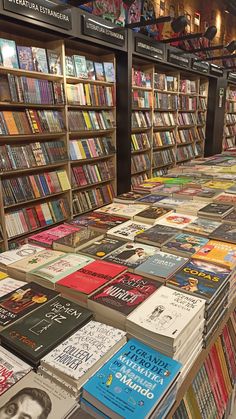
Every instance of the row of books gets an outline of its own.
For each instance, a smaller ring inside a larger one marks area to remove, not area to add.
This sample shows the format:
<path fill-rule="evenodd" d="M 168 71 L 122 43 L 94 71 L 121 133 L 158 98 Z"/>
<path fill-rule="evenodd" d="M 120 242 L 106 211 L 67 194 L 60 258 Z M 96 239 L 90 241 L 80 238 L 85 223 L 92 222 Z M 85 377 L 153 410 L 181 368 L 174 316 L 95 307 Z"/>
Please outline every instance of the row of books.
<path fill-rule="evenodd" d="M 54 82 L 46 80 L 33 78 L 29 77 L 19 76 L 15 76 L 12 74 L 3 75 L 0 76 L 0 83 L 1 87 L 0 94 L 0 101 L 3 102 L 22 103 L 29 104 L 36 104 L 59 105 L 65 103 L 63 83 L 58 82 Z"/>
<path fill-rule="evenodd" d="M 151 88 L 152 86 L 151 75 L 152 74 L 147 71 L 146 72 L 141 70 L 139 70 L 132 68 L 132 85 L 138 87 L 142 87 Z"/>
<path fill-rule="evenodd" d="M 186 113 L 182 112 L 178 114 L 178 122 L 179 126 L 184 125 L 196 125 L 197 123 L 197 121 L 195 113 Z"/>
<path fill-rule="evenodd" d="M 171 110 L 176 111 L 178 108 L 178 102 L 179 104 L 178 96 L 176 95 L 164 93 L 156 92 L 154 94 L 154 108 L 156 109 Z"/>
<path fill-rule="evenodd" d="M 132 128 L 146 128 L 151 127 L 152 123 L 151 122 L 151 116 L 149 112 L 133 111 L 132 114 Z"/>
<path fill-rule="evenodd" d="M 153 104 L 153 97 L 151 92 L 145 91 L 133 90 L 132 95 L 132 104 L 133 108 L 152 108 Z"/>
<path fill-rule="evenodd" d="M 180 129 L 178 132 L 177 140 L 177 144 L 182 144 L 196 141 L 199 139 L 198 136 L 196 128 L 192 128 L 188 129 Z"/>
<path fill-rule="evenodd" d="M 175 145 L 176 143 L 176 136 L 174 132 L 172 131 L 161 131 L 157 132 L 154 132 L 153 135 L 153 146 L 154 148 L 161 147 L 169 145 Z"/>
<path fill-rule="evenodd" d="M 234 114 L 230 114 L 226 113 L 226 124 L 232 125 L 230 124 L 236 124 L 236 115 Z"/>
<path fill-rule="evenodd" d="M 57 193 L 66 191 L 70 189 L 70 185 L 69 180 L 67 174 L 65 170 L 58 170 L 49 172 L 26 176 L 21 176 L 2 180 L 3 196 L 3 200 L 5 207 L 8 207 L 21 202 L 25 202 L 36 199 L 46 197 Z"/>
<path fill-rule="evenodd" d="M 0 135 L 24 135 L 46 133 L 59 133 L 63 131 L 65 127 L 62 114 L 61 112 L 52 110 L 40 110 L 28 109 L 24 111 L 4 111 L 0 112 Z"/>
<path fill-rule="evenodd" d="M 206 113 L 204 112 L 198 112 L 197 117 L 197 124 L 201 125 L 205 125 L 206 123 Z"/>
<path fill-rule="evenodd" d="M 141 173 L 140 173 L 133 175 L 132 174 L 131 181 L 131 185 L 132 189 L 137 186 L 141 183 L 142 183 L 146 180 L 148 179 L 148 174 L 145 172 Z"/>
<path fill-rule="evenodd" d="M 224 129 L 224 135 L 227 136 L 235 136 L 236 134 L 236 125 L 227 125 L 229 126 L 225 126 Z"/>
<path fill-rule="evenodd" d="M 236 90 L 231 88 L 230 86 L 227 92 L 227 99 L 230 100 L 236 100 Z"/>
<path fill-rule="evenodd" d="M 150 160 L 150 156 L 149 155 L 144 153 L 145 154 L 132 155 L 131 158 L 131 173 L 134 174 L 137 172 L 146 171 L 150 170 L 151 166 Z"/>
<path fill-rule="evenodd" d="M 154 73 L 154 89 L 156 89 L 164 91 L 170 91 L 177 92 L 178 90 L 178 77 L 161 73 Z"/>
<path fill-rule="evenodd" d="M 109 137 L 99 137 L 95 138 L 91 138 L 75 140 L 70 140 L 69 144 L 70 152 L 70 156 L 71 160 L 79 160 L 96 158 L 106 156 L 115 153 L 115 148 L 112 143 L 112 139 Z"/>
<path fill-rule="evenodd" d="M 110 111 L 73 111 L 69 110 L 68 113 L 68 125 L 71 132 L 79 131 L 96 130 L 107 130 L 111 129 L 115 127 L 115 121 L 114 114 Z"/>
<path fill-rule="evenodd" d="M 194 80 L 182 79 L 180 81 L 180 91 L 181 93 L 190 94 L 197 94 L 198 90 L 198 85 L 197 81 Z"/>
<path fill-rule="evenodd" d="M 176 153 L 176 161 L 179 162 L 186 160 L 190 160 L 194 158 L 199 155 L 199 149 L 196 149 L 197 144 L 193 144 L 195 145 L 187 145 L 182 147 L 178 147 Z"/>
<path fill-rule="evenodd" d="M 60 55 L 57 51 L 53 50 L 47 50 L 43 48 L 37 47 L 32 47 L 16 45 L 15 41 L 6 39 L 0 38 L 0 65 L 5 67 L 18 69 L 18 68 L 29 71 L 35 71 L 43 73 L 61 74 L 61 59 Z"/>
<path fill-rule="evenodd" d="M 17 169 L 27 169 L 33 167 L 39 167 L 55 163 L 64 161 L 68 159 L 67 151 L 64 142 L 60 140 L 55 141 L 47 142 L 38 143 L 40 142 L 25 144 L 27 145 L 4 145 L 0 146 L 0 171 L 3 172 L 11 171 Z"/>
<path fill-rule="evenodd" d="M 110 160 L 103 162 L 99 162 L 95 164 L 82 165 L 77 167 L 72 167 L 72 188 L 80 187 L 96 183 L 107 181 L 114 178 L 114 166 L 112 161 Z"/>
<path fill-rule="evenodd" d="M 10 239 L 23 234 L 29 233 L 33 231 L 62 221 L 69 217 L 70 212 L 68 202 L 66 198 L 61 198 L 59 199 L 55 199 L 47 202 L 22 209 L 17 211 L 6 213 L 5 216 L 7 234 Z"/>
<path fill-rule="evenodd" d="M 132 152 L 144 150 L 150 149 L 150 139 L 147 133 L 138 133 L 136 134 L 132 134 L 131 137 L 131 150 Z"/>
<path fill-rule="evenodd" d="M 205 110 L 203 111 L 207 110 L 207 98 L 203 97 L 199 97 L 198 100 L 198 110 Z"/>
<path fill-rule="evenodd" d="M 226 103 L 226 110 L 227 112 L 236 113 L 236 102 L 232 102 L 228 101 Z"/>
<path fill-rule="evenodd" d="M 115 106 L 116 103 L 114 86 L 103 86 L 84 83 L 80 83 L 76 84 L 67 84 L 66 87 L 67 96 L 67 100 L 69 104 L 75 104 L 81 106 L 98 106 L 103 107 L 110 106 Z"/>
<path fill-rule="evenodd" d="M 78 214 L 89 211 L 93 209 L 101 206 L 111 202 L 114 196 L 114 190 L 112 184 L 107 184 L 109 185 L 105 185 L 87 190 L 73 193 L 73 208 L 74 214 Z"/>
<path fill-rule="evenodd" d="M 153 123 L 154 127 L 171 126 L 175 126 L 176 124 L 176 118 L 174 114 L 170 112 L 154 112 L 153 117 Z"/>
<path fill-rule="evenodd" d="M 229 137 L 231 138 L 225 138 L 224 141 L 224 149 L 234 148 L 236 144 L 235 139 L 234 137 Z"/>
<path fill-rule="evenodd" d="M 175 154 L 173 149 L 171 147 L 170 149 L 160 150 L 162 151 L 157 151 L 153 153 L 153 157 L 152 162 L 153 168 L 158 168 L 156 167 L 167 165 L 171 165 L 175 163 Z"/>
<path fill-rule="evenodd" d="M 179 109 L 183 111 L 187 110 L 190 111 L 196 111 L 198 107 L 198 101 L 197 97 L 193 97 L 189 96 L 180 95 L 179 100 Z"/>
<path fill-rule="evenodd" d="M 206 128 L 204 127 L 197 127 L 197 129 L 199 140 L 203 141 L 205 140 L 206 132 Z"/>
<path fill-rule="evenodd" d="M 115 81 L 115 70 L 113 62 L 95 62 L 81 55 L 74 55 L 72 56 L 66 56 L 65 59 L 66 75 L 69 77 L 77 77 L 81 79 L 96 80 L 98 81 L 114 83 Z"/>

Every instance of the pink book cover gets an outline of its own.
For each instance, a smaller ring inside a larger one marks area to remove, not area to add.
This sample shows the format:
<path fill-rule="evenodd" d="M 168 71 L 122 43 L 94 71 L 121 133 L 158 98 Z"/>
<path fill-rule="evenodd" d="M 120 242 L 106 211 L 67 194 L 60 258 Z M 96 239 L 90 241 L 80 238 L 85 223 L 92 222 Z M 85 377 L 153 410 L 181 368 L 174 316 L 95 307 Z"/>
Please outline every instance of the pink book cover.
<path fill-rule="evenodd" d="M 80 228 L 72 225 L 66 225 L 62 224 L 49 230 L 44 231 L 34 235 L 29 238 L 29 242 L 36 243 L 34 242 L 40 243 L 45 246 L 50 247 L 52 246 L 53 242 L 59 238 L 61 238 L 79 230 L 80 230 Z"/>
<path fill-rule="evenodd" d="M 93 157 L 96 157 L 97 155 L 96 149 L 95 147 L 94 140 L 92 139 L 88 139 L 89 147 L 91 149 Z"/>

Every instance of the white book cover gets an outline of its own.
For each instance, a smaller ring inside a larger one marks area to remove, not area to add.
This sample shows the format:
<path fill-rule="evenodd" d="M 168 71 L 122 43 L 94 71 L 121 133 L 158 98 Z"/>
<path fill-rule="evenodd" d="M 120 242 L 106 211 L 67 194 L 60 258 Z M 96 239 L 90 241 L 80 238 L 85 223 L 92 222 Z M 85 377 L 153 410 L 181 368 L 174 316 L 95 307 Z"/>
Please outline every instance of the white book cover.
<path fill-rule="evenodd" d="M 32 368 L 27 364 L 14 355 L 3 347 L 0 347 L 0 396 L 28 373 Z"/>
<path fill-rule="evenodd" d="M 145 334 L 145 329 L 151 333 L 161 335 L 175 340 L 179 336 L 189 323 L 194 320 L 196 316 L 204 311 L 205 301 L 197 297 L 185 294 L 162 285 L 157 291 L 152 294 L 149 298 L 127 317 L 127 321 L 144 329 Z"/>
<path fill-rule="evenodd" d="M 28 272 L 46 263 L 54 260 L 65 254 L 62 252 L 57 251 L 49 249 L 46 250 L 41 248 L 41 252 L 27 258 L 18 261 L 13 264 L 12 264 L 11 268 L 13 268 L 23 272 Z"/>
<path fill-rule="evenodd" d="M 113 203 L 99 209 L 97 212 L 107 213 L 111 215 L 124 216 L 122 217 L 132 218 L 140 212 L 143 211 L 148 208 L 148 205 L 138 204 L 125 204 Z"/>
<path fill-rule="evenodd" d="M 177 213 L 179 212 L 173 213 L 173 212 L 170 214 L 168 214 L 162 217 L 154 223 L 156 224 L 154 225 L 162 225 L 179 229 L 183 229 L 189 224 L 197 219 L 197 217 L 195 216 L 188 215 L 181 213 Z"/>
<path fill-rule="evenodd" d="M 133 241 L 136 236 L 141 233 L 152 227 L 150 226 L 152 225 L 133 221 L 126 221 L 120 225 L 108 230 L 107 234 L 109 237 L 109 235 L 121 238 L 121 239 L 129 241 Z"/>
<path fill-rule="evenodd" d="M 14 250 L 7 251 L 0 254 L 0 264 L 8 266 L 9 265 L 13 263 L 28 257 L 31 257 L 37 253 L 43 251 L 41 250 L 45 250 L 43 248 L 32 244 L 25 244 L 19 248 Z"/>
<path fill-rule="evenodd" d="M 169 208 L 170 207 L 175 207 L 173 208 L 180 207 L 185 204 L 186 204 L 186 200 L 177 199 L 171 198 L 164 198 L 164 199 L 160 201 L 153 204 L 153 206 L 165 207 Z"/>
<path fill-rule="evenodd" d="M 108 352 L 122 339 L 126 336 L 126 332 L 98 322 L 90 321 L 66 340 L 58 346 L 42 359 L 42 366 L 49 366 L 52 368 L 60 371 L 74 380 L 78 380 Z"/>
<path fill-rule="evenodd" d="M 25 282 L 17 280 L 16 280 L 10 277 L 8 277 L 0 281 L 0 297 L 1 297 L 21 287 L 27 283 Z"/>

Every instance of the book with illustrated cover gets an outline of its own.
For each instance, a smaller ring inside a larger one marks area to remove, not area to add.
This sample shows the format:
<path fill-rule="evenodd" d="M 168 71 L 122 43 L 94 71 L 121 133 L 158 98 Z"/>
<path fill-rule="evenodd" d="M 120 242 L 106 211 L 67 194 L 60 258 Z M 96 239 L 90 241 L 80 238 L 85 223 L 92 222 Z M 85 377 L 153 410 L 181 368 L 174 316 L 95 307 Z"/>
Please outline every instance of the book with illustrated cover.
<path fill-rule="evenodd" d="M 115 81 L 115 73 L 114 64 L 111 62 L 104 62 L 103 64 L 105 76 L 106 82 L 114 83 Z"/>
<path fill-rule="evenodd" d="M 65 58 L 65 62 L 66 76 L 69 77 L 74 77 L 76 76 L 75 71 L 75 69 L 73 57 L 67 56 Z"/>
<path fill-rule="evenodd" d="M 139 203 L 143 203 L 149 205 L 153 205 L 157 203 L 158 202 L 162 201 L 165 197 L 161 195 L 153 194 L 148 194 L 150 195 L 142 196 L 136 201 Z"/>
<path fill-rule="evenodd" d="M 135 339 L 131 339 L 104 365 L 96 373 L 84 386 L 83 391 L 83 398 L 110 418 L 125 418 L 129 419 L 154 417 L 152 414 L 165 398 L 166 395 L 176 381 L 181 369 L 180 363 L 154 350 Z M 153 371 L 157 371 L 153 376 Z M 158 379 L 158 385 L 155 384 Z M 142 382 L 142 385 L 138 384 Z"/>
<path fill-rule="evenodd" d="M 222 190 L 222 191 L 227 189 L 233 186 L 234 186 L 234 182 L 230 181 L 225 181 L 219 180 L 213 181 L 215 180 L 207 182 L 204 185 L 205 188 L 210 188 L 215 189 Z"/>
<path fill-rule="evenodd" d="M 74 64 L 76 76 L 79 78 L 83 79 L 87 79 L 88 77 L 88 72 L 86 62 L 86 58 L 83 56 L 77 55 L 73 55 Z"/>
<path fill-rule="evenodd" d="M 143 243 L 153 245 L 159 247 L 163 246 L 165 243 L 179 233 L 179 229 L 162 225 L 155 225 L 152 227 L 135 237 L 135 241 L 139 243 Z"/>
<path fill-rule="evenodd" d="M 234 224 L 235 226 L 236 222 L 236 209 L 235 209 L 232 211 L 226 216 L 222 219 L 222 223 L 230 224 Z"/>
<path fill-rule="evenodd" d="M 96 80 L 95 72 L 94 63 L 93 61 L 89 60 L 86 59 L 86 63 L 88 78 L 90 80 Z"/>
<path fill-rule="evenodd" d="M 230 213 L 234 208 L 232 205 L 230 205 L 219 203 L 210 203 L 204 207 L 198 212 L 198 216 L 201 217 L 212 218 L 217 220 L 218 219 L 220 220 Z"/>
<path fill-rule="evenodd" d="M 0 38 L 0 65 L 11 68 L 18 69 L 19 67 L 17 54 L 16 45 L 15 41 L 6 39 Z"/>
<path fill-rule="evenodd" d="M 32 55 L 32 51 L 30 47 L 21 46 L 17 46 L 17 50 L 19 63 L 19 67 L 24 70 L 33 71 L 34 71 L 33 59 Z"/>
<path fill-rule="evenodd" d="M 181 206 L 186 204 L 186 200 L 182 199 L 172 198 L 165 198 L 165 196 L 163 196 L 163 198 L 160 202 L 156 202 L 155 205 L 167 208 L 174 209 L 183 207 Z"/>
<path fill-rule="evenodd" d="M 214 230 L 218 228 L 221 224 L 220 222 L 202 218 L 201 217 L 197 217 L 194 221 L 184 227 L 184 230 L 193 233 L 208 237 Z"/>
<path fill-rule="evenodd" d="M 5 271 L 9 265 L 22 259 L 35 255 L 35 254 L 44 250 L 44 248 L 42 247 L 31 244 L 25 244 L 17 249 L 4 252 L 0 253 L 0 269 Z"/>
<path fill-rule="evenodd" d="M 168 279 L 189 260 L 183 257 L 164 252 L 159 251 L 149 258 L 135 269 L 135 273 L 155 280 L 156 279 L 161 281 L 165 281 Z"/>
<path fill-rule="evenodd" d="M 30 372 L 32 368 L 27 364 L 14 355 L 6 349 L 1 346 L 0 349 L 0 396 L 6 391 L 7 391 L 26 375 Z"/>
<path fill-rule="evenodd" d="M 79 230 L 79 228 L 78 227 L 67 224 L 63 224 L 58 226 L 57 226 L 50 229 L 36 234 L 29 237 L 29 242 L 34 243 L 44 246 L 42 247 L 52 247 L 54 241 L 56 240 Z"/>
<path fill-rule="evenodd" d="M 220 193 L 214 200 L 215 203 L 221 203 L 231 205 L 236 205 L 236 195 L 229 193 Z"/>
<path fill-rule="evenodd" d="M 90 244 L 85 246 L 80 252 L 89 256 L 96 259 L 102 259 L 109 255 L 112 252 L 121 247 L 124 243 L 124 241 L 119 239 L 114 239 L 107 237 L 102 238 L 104 239 L 94 241 L 94 242 Z"/>
<path fill-rule="evenodd" d="M 210 239 L 228 242 L 234 244 L 236 244 L 236 225 L 234 224 L 223 224 L 217 228 L 210 236 Z"/>
<path fill-rule="evenodd" d="M 5 279 L 1 279 L 0 286 L 0 297 L 2 297 L 23 286 L 26 285 L 26 282 L 17 280 L 10 277 L 6 277 Z"/>
<path fill-rule="evenodd" d="M 178 271 L 167 281 L 166 285 L 176 288 L 184 292 L 198 296 L 206 299 L 208 304 L 209 304 L 216 298 L 218 294 L 225 285 L 229 283 L 230 271 L 229 269 L 218 266 L 198 260 L 190 260 L 183 268 Z"/>
<path fill-rule="evenodd" d="M 115 215 L 131 219 L 140 212 L 143 211 L 148 208 L 148 205 L 140 204 L 122 204 L 114 202 L 114 203 L 105 206 L 95 211 L 104 214 L 104 213 L 112 215 Z"/>
<path fill-rule="evenodd" d="M 4 272 L 0 271 L 0 280 L 2 285 L 2 280 L 3 280 L 8 277 L 8 274 Z"/>
<path fill-rule="evenodd" d="M 48 73 L 48 66 L 46 50 L 44 48 L 32 47 L 32 53 L 34 69 L 35 71 L 43 73 Z"/>
<path fill-rule="evenodd" d="M 132 221 L 128 221 L 117 227 L 111 229 L 107 232 L 108 236 L 122 239 L 126 241 L 133 241 L 137 235 L 138 235 L 150 228 L 149 224 L 140 223 Z"/>
<path fill-rule="evenodd" d="M 95 72 L 96 76 L 96 80 L 101 81 L 105 81 L 105 77 L 103 63 L 98 62 L 94 62 Z"/>
<path fill-rule="evenodd" d="M 191 223 L 195 221 L 197 217 L 188 215 L 181 213 L 177 212 L 175 213 L 171 212 L 170 214 L 167 214 L 164 216 L 159 220 L 157 220 L 155 224 L 158 225 L 162 225 L 179 229 L 185 229 L 186 226 Z"/>
<path fill-rule="evenodd" d="M 236 264 L 236 244 L 227 243 L 222 241 L 210 240 L 207 244 L 200 249 L 193 257 L 204 261 L 225 267 L 231 270 L 235 268 Z"/>
<path fill-rule="evenodd" d="M 65 252 L 73 253 L 77 253 L 82 248 L 91 244 L 96 240 L 102 239 L 104 235 L 102 234 L 104 233 L 94 230 L 85 228 L 81 228 L 79 231 L 73 232 L 64 237 L 58 239 L 53 242 L 53 249 Z"/>
<path fill-rule="evenodd" d="M 128 218 L 120 217 L 121 216 L 112 215 L 100 212 L 95 212 L 95 211 L 88 214 L 85 214 L 75 218 L 72 221 L 68 222 L 68 224 L 79 227 L 86 227 L 106 232 L 108 230 L 123 223 L 128 220 Z"/>
<path fill-rule="evenodd" d="M 2 345 L 8 349 L 13 350 L 15 354 L 22 358 L 31 365 L 37 366 L 41 358 L 51 351 L 55 347 L 90 320 L 92 316 L 91 312 L 75 303 L 68 300 L 60 296 L 58 296 L 29 315 L 19 320 L 0 333 Z M 32 343 L 29 346 L 28 342 Z"/>
<path fill-rule="evenodd" d="M 57 52 L 54 50 L 47 50 L 48 63 L 49 71 L 51 74 L 60 75 L 62 74 L 61 60 L 61 56 L 59 52 Z"/>
<path fill-rule="evenodd" d="M 173 238 L 168 241 L 162 248 L 163 250 L 171 253 L 188 257 L 190 257 L 201 249 L 209 240 L 205 238 L 193 234 L 187 233 L 182 233 L 178 234 Z"/>
<path fill-rule="evenodd" d="M 158 207 L 153 206 L 148 208 L 143 211 L 142 211 L 135 216 L 134 217 L 134 221 L 142 222 L 153 225 L 158 220 L 162 217 L 167 214 L 170 214 L 171 210 L 166 208 Z"/>
<path fill-rule="evenodd" d="M 206 204 L 205 202 L 201 202 L 191 201 L 191 205 L 190 206 L 188 201 L 186 201 L 186 203 L 182 205 L 181 206 L 181 212 L 187 214 L 185 215 L 190 215 L 197 216 L 199 210 L 201 210 Z"/>
<path fill-rule="evenodd" d="M 132 191 L 130 191 L 117 196 L 118 197 L 114 197 L 113 202 L 117 203 L 126 204 L 132 204 L 136 202 L 137 202 L 138 199 L 143 197 L 143 195 Z"/>
<path fill-rule="evenodd" d="M 0 298 L 0 329 L 1 329 L 24 317 L 29 313 L 31 313 L 38 308 L 56 297 L 58 294 L 57 292 L 49 290 L 35 283 L 31 282 L 31 283 L 24 285 L 5 295 Z"/>

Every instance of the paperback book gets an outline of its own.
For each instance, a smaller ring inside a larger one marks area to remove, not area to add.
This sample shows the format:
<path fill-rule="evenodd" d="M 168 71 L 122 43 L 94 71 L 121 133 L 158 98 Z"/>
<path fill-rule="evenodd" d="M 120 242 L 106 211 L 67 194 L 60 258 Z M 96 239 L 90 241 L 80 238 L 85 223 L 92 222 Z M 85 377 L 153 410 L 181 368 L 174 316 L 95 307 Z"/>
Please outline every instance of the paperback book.
<path fill-rule="evenodd" d="M 201 217 L 211 218 L 213 219 L 220 220 L 230 213 L 234 208 L 232 205 L 223 204 L 219 203 L 211 203 L 201 209 L 198 213 L 198 216 Z"/>
<path fill-rule="evenodd" d="M 107 232 L 108 230 L 121 224 L 128 220 L 128 218 L 121 217 L 99 212 L 91 212 L 88 214 L 82 215 L 73 219 L 70 223 L 72 225 L 80 227 L 86 227 L 99 230 L 100 231 Z"/>
<path fill-rule="evenodd" d="M 166 252 L 158 251 L 152 256 L 147 259 L 147 261 L 138 266 L 135 270 L 135 274 L 136 273 L 155 280 L 156 279 L 163 282 L 170 278 L 173 274 L 185 264 L 189 260 L 181 256 L 174 255 Z"/>
<path fill-rule="evenodd" d="M 58 226 L 57 226 L 50 229 L 31 236 L 29 237 L 29 241 L 36 244 L 40 245 L 44 247 L 52 247 L 54 241 L 58 239 L 66 236 L 70 234 L 79 230 L 80 229 L 76 226 L 71 225 L 67 224 L 63 224 Z"/>
<path fill-rule="evenodd" d="M 150 228 L 144 232 L 135 237 L 135 241 L 139 243 L 144 243 L 160 247 L 162 246 L 175 236 L 175 235 L 179 233 L 179 229 L 162 225 L 154 225 L 154 226 Z"/>
<path fill-rule="evenodd" d="M 194 221 L 184 227 L 184 230 L 188 231 L 192 233 L 198 234 L 203 236 L 207 236 L 207 237 L 217 229 L 221 224 L 220 222 L 202 218 L 201 217 L 197 217 Z"/>
<path fill-rule="evenodd" d="M 236 244 L 236 225 L 234 224 L 230 224 L 226 223 L 228 224 L 223 224 L 216 229 L 209 237 L 214 240 L 229 242 L 229 243 Z"/>
<path fill-rule="evenodd" d="M 90 244 L 84 247 L 83 248 L 80 252 L 89 256 L 96 259 L 103 259 L 109 255 L 111 253 L 122 246 L 124 243 L 124 241 L 119 239 L 113 239 L 108 237 L 104 237 L 104 238 L 98 241 L 97 240 Z"/>
<path fill-rule="evenodd" d="M 24 285 L 26 285 L 26 282 L 22 281 L 16 280 L 10 277 L 8 277 L 6 278 L 1 280 L 0 287 L 0 297 L 2 297 L 7 294 L 23 286 Z"/>
<path fill-rule="evenodd" d="M 200 250 L 209 240 L 205 238 L 193 234 L 187 233 L 180 233 L 175 236 L 175 237 L 171 239 L 164 245 L 162 249 L 167 252 L 187 257 L 190 257 Z"/>
<path fill-rule="evenodd" d="M 149 224 L 140 223 L 133 221 L 128 221 L 117 227 L 111 229 L 107 232 L 108 236 L 122 239 L 126 241 L 133 241 L 136 237 L 138 235 L 142 233 L 150 228 Z"/>
<path fill-rule="evenodd" d="M 183 229 L 190 223 L 195 221 L 197 217 L 192 216 L 176 212 L 176 213 L 171 212 L 173 213 L 169 214 L 168 214 L 164 216 L 159 220 L 157 220 L 155 224 L 158 225 L 162 225 L 179 229 Z"/>
<path fill-rule="evenodd" d="M 150 207 L 143 211 L 142 211 L 134 217 L 134 221 L 143 222 L 147 224 L 151 224 L 152 225 L 156 223 L 159 219 L 167 214 L 170 214 L 172 211 L 169 209 L 164 208 L 160 207 Z"/>
<path fill-rule="evenodd" d="M 148 205 L 140 204 L 126 204 L 112 203 L 97 210 L 94 212 L 104 213 L 114 215 L 131 219 L 140 212 L 146 209 L 147 209 Z"/>
<path fill-rule="evenodd" d="M 80 230 L 67 235 L 67 236 L 58 239 L 53 242 L 53 249 L 56 250 L 65 252 L 70 253 L 76 253 L 84 247 L 89 245 L 93 243 L 95 241 L 93 240 L 98 240 L 103 238 L 103 233 L 92 229 L 82 228 Z"/>
<path fill-rule="evenodd" d="M 4 252 L 0 253 L 0 269 L 6 271 L 8 266 L 13 263 L 23 259 L 34 255 L 44 250 L 43 247 L 38 246 L 29 244 L 26 244 L 17 249 Z"/>
<path fill-rule="evenodd" d="M 214 240 L 210 240 L 207 244 L 200 249 L 193 257 L 196 259 L 202 260 L 207 262 L 216 264 L 232 270 L 236 267 L 236 245 L 234 244 Z"/>
<path fill-rule="evenodd" d="M 13 354 L 1 346 L 0 349 L 0 396 L 6 391 L 7 391 L 26 375 L 31 371 L 31 367 Z"/>

